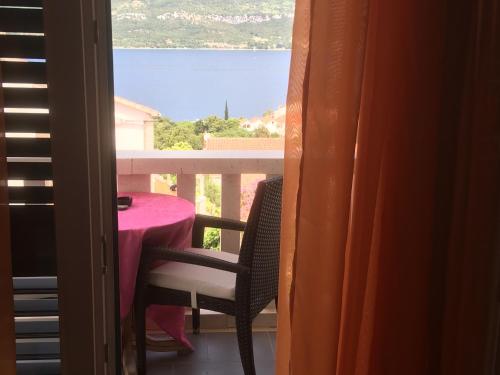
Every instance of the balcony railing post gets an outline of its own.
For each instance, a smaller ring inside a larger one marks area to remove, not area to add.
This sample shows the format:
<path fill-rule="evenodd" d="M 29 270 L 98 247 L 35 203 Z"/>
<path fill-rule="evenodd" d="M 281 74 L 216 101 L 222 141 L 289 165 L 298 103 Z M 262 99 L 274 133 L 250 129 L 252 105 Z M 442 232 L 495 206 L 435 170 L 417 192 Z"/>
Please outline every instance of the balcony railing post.
<path fill-rule="evenodd" d="M 196 202 L 196 174 L 177 174 L 177 194 L 178 196 L 187 200 L 195 204 Z"/>
<path fill-rule="evenodd" d="M 241 181 L 241 174 L 223 174 L 221 180 L 222 180 L 221 195 L 221 211 L 222 217 L 240 220 Z M 240 233 L 233 231 L 223 230 L 221 234 L 221 250 L 238 253 L 240 245 Z"/>

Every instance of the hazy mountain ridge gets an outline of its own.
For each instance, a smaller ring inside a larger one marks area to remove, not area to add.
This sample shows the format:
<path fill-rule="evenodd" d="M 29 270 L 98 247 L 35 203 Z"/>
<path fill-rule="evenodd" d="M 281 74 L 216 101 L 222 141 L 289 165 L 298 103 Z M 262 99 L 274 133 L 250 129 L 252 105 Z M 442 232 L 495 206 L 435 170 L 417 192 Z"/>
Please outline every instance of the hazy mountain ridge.
<path fill-rule="evenodd" d="M 291 48 L 291 31 L 293 20 L 293 1 L 289 0 L 131 0 L 112 0 L 113 38 L 115 47 L 184 48 L 257 48 L 261 49 L 280 48 Z"/>

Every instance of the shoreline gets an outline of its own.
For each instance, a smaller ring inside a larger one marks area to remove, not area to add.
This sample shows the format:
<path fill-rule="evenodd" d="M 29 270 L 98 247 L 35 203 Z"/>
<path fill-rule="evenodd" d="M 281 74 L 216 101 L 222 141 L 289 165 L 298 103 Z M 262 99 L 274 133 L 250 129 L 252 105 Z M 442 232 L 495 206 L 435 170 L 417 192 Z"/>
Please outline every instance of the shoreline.
<path fill-rule="evenodd" d="M 213 51 L 231 51 L 260 52 L 264 51 L 277 52 L 282 52 L 291 51 L 291 49 L 284 49 L 286 48 L 280 49 L 275 48 L 263 49 L 239 48 L 210 48 L 202 47 L 198 48 L 178 47 L 113 47 L 113 50 L 190 50 Z"/>

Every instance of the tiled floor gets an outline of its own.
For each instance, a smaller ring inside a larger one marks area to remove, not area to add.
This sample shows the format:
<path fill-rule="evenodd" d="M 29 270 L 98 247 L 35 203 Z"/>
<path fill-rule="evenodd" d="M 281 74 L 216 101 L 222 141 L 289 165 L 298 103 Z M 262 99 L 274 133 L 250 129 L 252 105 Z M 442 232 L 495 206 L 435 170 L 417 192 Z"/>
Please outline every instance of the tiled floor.
<path fill-rule="evenodd" d="M 174 353 L 168 353 L 148 352 L 148 375 L 239 375 L 243 373 L 239 355 L 238 345 L 235 333 L 203 333 L 199 335 L 189 337 L 196 350 L 191 354 L 180 356 Z M 275 333 L 261 332 L 254 332 L 253 336 L 254 346 L 254 352 L 257 375 L 274 375 Z"/>

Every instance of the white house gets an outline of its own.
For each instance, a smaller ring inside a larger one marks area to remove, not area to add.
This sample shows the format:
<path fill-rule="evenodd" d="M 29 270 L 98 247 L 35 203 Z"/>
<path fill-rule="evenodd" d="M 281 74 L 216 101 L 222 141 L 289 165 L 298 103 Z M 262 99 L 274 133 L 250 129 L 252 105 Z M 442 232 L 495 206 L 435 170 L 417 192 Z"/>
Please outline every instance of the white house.
<path fill-rule="evenodd" d="M 161 115 L 159 112 L 153 109 L 115 95 L 115 118 L 116 150 L 154 150 L 154 118 Z"/>

